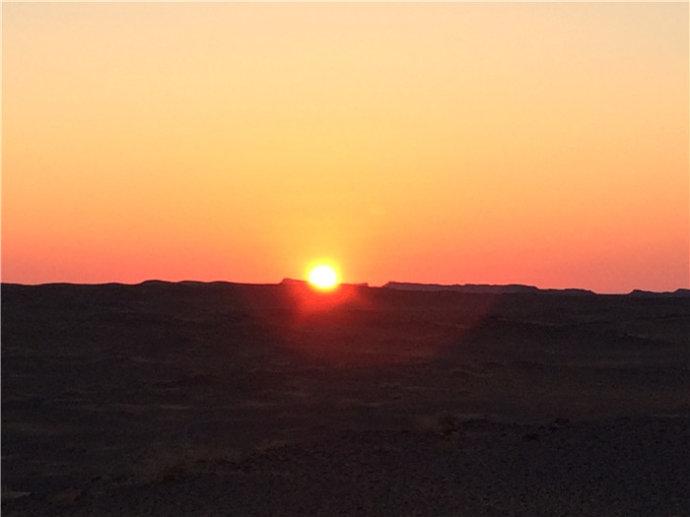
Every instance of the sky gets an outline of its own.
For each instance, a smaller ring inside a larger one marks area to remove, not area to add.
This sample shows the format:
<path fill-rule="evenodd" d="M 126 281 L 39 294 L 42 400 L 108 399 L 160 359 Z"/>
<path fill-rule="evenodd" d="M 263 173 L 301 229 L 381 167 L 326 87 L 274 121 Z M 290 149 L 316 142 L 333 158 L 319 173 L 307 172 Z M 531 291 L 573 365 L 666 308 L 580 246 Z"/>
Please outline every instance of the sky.
<path fill-rule="evenodd" d="M 338 265 L 344 281 L 382 284 L 389 280 L 443 283 L 523 283 L 546 287 L 581 287 L 603 292 L 626 292 L 632 289 L 670 290 L 690 286 L 689 53 L 688 3 L 335 4 L 31 3 L 2 5 L 2 281 L 23 283 L 70 282 L 87 283 L 193 279 L 269 283 L 304 275 L 306 265 L 325 258 Z"/>

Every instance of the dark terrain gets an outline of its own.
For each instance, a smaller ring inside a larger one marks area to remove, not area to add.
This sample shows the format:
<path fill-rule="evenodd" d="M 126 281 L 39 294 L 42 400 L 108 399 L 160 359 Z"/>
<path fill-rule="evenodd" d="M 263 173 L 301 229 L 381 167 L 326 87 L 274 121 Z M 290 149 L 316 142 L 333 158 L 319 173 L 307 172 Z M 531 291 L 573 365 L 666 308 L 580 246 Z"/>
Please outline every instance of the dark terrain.
<path fill-rule="evenodd" d="M 147 282 L 138 286 L 4 285 L 2 291 L 2 515 L 70 514 L 83 515 L 191 514 L 568 515 L 690 515 L 690 298 L 548 293 L 476 294 L 343 286 L 336 294 L 317 294 L 300 284 L 258 285 Z"/>

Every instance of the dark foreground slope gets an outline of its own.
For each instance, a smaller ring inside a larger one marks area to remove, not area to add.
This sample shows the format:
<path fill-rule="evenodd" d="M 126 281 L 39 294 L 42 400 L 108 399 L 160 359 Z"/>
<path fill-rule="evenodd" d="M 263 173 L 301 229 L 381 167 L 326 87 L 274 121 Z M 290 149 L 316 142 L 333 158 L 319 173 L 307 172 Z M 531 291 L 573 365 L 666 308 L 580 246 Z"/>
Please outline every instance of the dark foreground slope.
<path fill-rule="evenodd" d="M 317 295 L 298 285 L 270 286 L 147 283 L 137 286 L 2 286 L 2 514 L 372 514 L 463 514 L 690 515 L 690 301 L 683 299 L 526 294 L 492 295 L 351 288 L 329 296 Z"/>

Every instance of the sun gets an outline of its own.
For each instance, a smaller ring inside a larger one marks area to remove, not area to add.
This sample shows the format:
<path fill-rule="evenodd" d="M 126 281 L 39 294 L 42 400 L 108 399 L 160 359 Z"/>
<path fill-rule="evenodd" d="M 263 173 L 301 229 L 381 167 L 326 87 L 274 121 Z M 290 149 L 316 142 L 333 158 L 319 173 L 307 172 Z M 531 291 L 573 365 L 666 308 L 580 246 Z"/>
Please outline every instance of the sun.
<path fill-rule="evenodd" d="M 338 274 L 332 266 L 325 264 L 317 264 L 309 270 L 307 279 L 310 285 L 318 290 L 327 291 L 335 289 L 339 283 Z"/>

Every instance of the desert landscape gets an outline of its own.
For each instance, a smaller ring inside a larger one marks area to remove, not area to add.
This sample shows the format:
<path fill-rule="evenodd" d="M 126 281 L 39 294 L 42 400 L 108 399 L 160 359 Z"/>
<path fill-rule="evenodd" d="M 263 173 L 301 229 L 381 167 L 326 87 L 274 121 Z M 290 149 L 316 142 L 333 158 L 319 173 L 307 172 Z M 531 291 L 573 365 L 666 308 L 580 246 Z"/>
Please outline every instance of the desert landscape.
<path fill-rule="evenodd" d="M 2 285 L 2 510 L 4 515 L 140 515 L 144 514 L 329 515 L 690 515 L 690 299 L 685 291 L 664 294 L 598 295 L 586 292 L 485 289 L 425 289 L 403 284 L 375 287 L 344 285 L 329 293 L 317 292 L 299 281 L 273 285 L 151 281 L 136 285 Z"/>
<path fill-rule="evenodd" d="M 2 516 L 278 515 L 447 516 L 690 516 L 690 137 L 690 2 L 683 0 L 652 2 L 606 1 L 415 2 L 53 1 L 2 0 L 2 172 L 0 180 L 1 506 Z"/>

